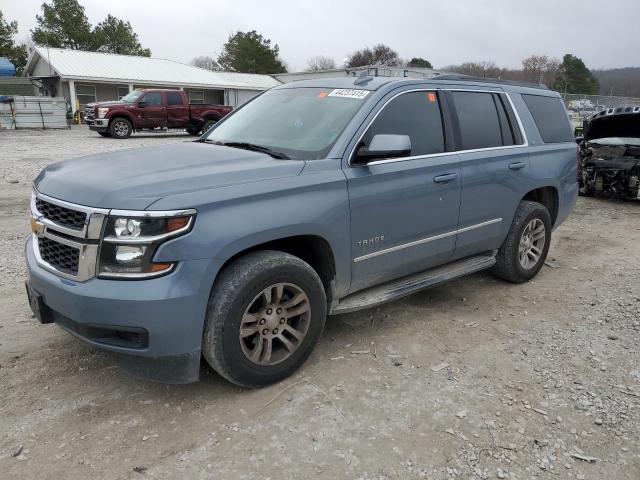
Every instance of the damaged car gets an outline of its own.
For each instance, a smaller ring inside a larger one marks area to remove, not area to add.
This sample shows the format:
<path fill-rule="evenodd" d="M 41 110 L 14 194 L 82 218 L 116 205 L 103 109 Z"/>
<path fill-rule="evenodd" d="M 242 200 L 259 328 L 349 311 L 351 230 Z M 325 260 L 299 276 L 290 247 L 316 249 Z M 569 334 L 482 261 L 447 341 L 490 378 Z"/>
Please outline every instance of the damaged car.
<path fill-rule="evenodd" d="M 640 199 L 640 106 L 629 106 L 608 109 L 598 113 L 586 120 L 583 127 L 584 137 L 576 140 L 580 143 L 578 173 L 579 189 L 580 195 L 591 196 L 600 196 L 606 198 L 629 199 Z"/>

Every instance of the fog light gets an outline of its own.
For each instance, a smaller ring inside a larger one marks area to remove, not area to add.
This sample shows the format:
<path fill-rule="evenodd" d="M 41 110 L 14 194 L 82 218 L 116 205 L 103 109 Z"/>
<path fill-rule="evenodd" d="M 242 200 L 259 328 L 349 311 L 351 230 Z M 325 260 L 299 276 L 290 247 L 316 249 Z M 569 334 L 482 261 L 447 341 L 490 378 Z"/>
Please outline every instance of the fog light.
<path fill-rule="evenodd" d="M 135 246 L 121 245 L 116 248 L 115 260 L 119 263 L 126 265 L 132 265 L 139 264 L 146 250 L 146 246 Z"/>

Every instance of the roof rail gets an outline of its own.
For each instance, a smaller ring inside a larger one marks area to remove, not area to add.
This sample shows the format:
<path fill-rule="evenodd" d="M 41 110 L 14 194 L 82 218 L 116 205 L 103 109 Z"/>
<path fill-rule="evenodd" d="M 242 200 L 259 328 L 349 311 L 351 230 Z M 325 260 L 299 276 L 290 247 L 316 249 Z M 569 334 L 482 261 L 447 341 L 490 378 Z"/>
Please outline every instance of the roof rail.
<path fill-rule="evenodd" d="M 484 83 L 489 83 L 509 85 L 543 89 L 548 90 L 547 86 L 543 84 L 538 84 L 531 82 L 517 81 L 496 79 L 492 78 L 471 76 L 462 74 L 440 74 L 433 77 L 434 80 L 451 80 L 468 81 Z"/>

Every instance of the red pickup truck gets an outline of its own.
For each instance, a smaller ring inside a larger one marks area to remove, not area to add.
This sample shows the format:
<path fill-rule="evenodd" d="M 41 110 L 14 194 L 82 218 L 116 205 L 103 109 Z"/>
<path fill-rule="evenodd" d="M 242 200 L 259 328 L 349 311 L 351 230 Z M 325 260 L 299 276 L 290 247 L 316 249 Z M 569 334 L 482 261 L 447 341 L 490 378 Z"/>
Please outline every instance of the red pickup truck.
<path fill-rule="evenodd" d="M 132 132 L 149 129 L 184 129 L 194 136 L 205 132 L 213 125 L 233 109 L 229 106 L 209 104 L 205 105 L 195 105 L 189 104 L 188 98 L 184 91 L 165 89 L 138 89 L 130 93 L 118 101 L 89 103 L 86 107 L 84 119 L 89 128 L 105 137 L 112 137 L 120 139 L 128 138 Z"/>

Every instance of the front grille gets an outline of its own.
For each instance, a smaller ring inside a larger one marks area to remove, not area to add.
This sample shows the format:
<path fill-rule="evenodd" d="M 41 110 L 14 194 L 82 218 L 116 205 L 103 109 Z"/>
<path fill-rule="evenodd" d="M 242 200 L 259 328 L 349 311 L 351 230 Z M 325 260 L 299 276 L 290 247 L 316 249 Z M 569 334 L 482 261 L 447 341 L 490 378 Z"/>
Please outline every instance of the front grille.
<path fill-rule="evenodd" d="M 95 111 L 93 107 L 86 107 L 85 110 L 85 119 L 93 119 L 95 115 Z"/>
<path fill-rule="evenodd" d="M 59 225 L 73 229 L 82 230 L 84 226 L 86 218 L 86 213 L 59 206 L 37 198 L 36 201 L 36 209 L 47 219 Z"/>
<path fill-rule="evenodd" d="M 74 275 L 78 274 L 79 254 L 79 249 L 62 244 L 48 238 L 45 237 L 37 239 L 40 256 L 43 260 L 61 272 Z"/>

